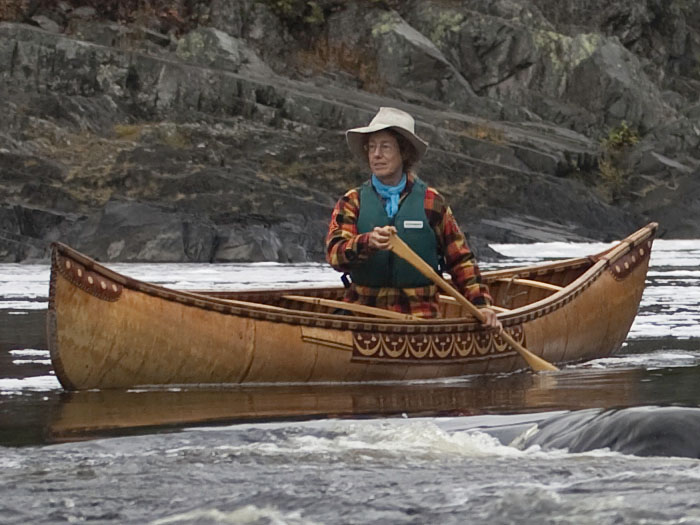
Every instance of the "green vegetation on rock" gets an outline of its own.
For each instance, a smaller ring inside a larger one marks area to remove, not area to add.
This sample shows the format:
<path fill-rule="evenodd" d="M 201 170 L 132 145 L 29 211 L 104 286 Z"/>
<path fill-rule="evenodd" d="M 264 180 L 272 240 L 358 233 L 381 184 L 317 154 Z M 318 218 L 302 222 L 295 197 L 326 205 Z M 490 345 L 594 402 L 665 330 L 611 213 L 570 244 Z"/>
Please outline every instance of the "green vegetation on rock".
<path fill-rule="evenodd" d="M 379 37 L 388 33 L 394 29 L 401 21 L 400 17 L 396 13 L 388 12 L 382 14 L 376 24 L 372 28 L 372 37 Z"/>
<path fill-rule="evenodd" d="M 602 39 L 601 35 L 593 34 L 580 34 L 573 38 L 563 34 L 551 31 L 539 30 L 533 31 L 534 43 L 549 59 L 553 67 L 560 71 L 570 71 L 583 61 L 589 58 L 602 43 Z"/>
<path fill-rule="evenodd" d="M 629 152 L 640 140 L 638 132 L 628 126 L 627 122 L 623 121 L 619 125 L 611 129 L 601 141 L 601 155 L 598 162 L 598 167 L 600 175 L 600 184 L 610 201 L 615 202 L 619 199 L 627 184 L 631 172 L 626 161 Z"/>
<path fill-rule="evenodd" d="M 465 20 L 465 16 L 459 12 L 447 11 L 441 11 L 433 22 L 430 34 L 428 35 L 431 41 L 439 48 L 444 44 L 447 36 L 451 33 L 457 33 L 461 28 Z"/>
<path fill-rule="evenodd" d="M 627 121 L 623 121 L 617 126 L 611 129 L 606 137 L 602 139 L 601 144 L 604 150 L 608 152 L 616 151 L 620 151 L 626 148 L 632 147 L 638 143 L 640 139 L 639 135 L 637 131 L 628 127 Z"/>

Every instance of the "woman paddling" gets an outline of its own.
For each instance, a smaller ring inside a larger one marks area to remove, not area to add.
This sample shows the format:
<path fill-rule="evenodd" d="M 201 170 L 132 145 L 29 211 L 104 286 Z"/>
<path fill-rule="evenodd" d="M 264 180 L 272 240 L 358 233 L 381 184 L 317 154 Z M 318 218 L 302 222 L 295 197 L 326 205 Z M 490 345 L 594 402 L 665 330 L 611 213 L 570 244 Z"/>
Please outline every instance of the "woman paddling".
<path fill-rule="evenodd" d="M 464 236 L 444 198 L 415 175 L 413 168 L 426 152 L 428 144 L 416 135 L 414 119 L 407 113 L 396 108 L 382 107 L 367 126 L 348 130 L 345 134 L 350 151 L 370 168 L 371 178 L 362 185 L 347 192 L 335 205 L 326 241 L 326 258 L 336 270 L 350 274 L 352 281 L 345 294 L 346 301 L 427 318 L 439 317 L 439 292 L 438 287 L 407 263 L 389 251 L 389 238 L 394 232 L 437 271 L 441 261 L 457 289 L 475 305 L 479 307 L 486 318 L 486 326 L 501 328 L 495 313 L 490 307 L 492 300 L 487 287 L 482 283 L 479 269 Z"/>

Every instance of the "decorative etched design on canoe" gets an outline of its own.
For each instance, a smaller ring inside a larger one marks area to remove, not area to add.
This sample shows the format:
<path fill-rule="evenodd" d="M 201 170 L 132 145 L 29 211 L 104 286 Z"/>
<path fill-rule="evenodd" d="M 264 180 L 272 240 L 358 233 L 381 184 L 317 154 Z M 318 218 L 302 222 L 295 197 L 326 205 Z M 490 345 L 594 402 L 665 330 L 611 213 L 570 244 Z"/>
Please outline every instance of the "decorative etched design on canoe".
<path fill-rule="evenodd" d="M 649 258 L 652 246 L 652 241 L 649 240 L 641 244 L 630 249 L 630 251 L 618 260 L 610 263 L 609 269 L 613 276 L 617 280 L 623 280 L 640 264 Z"/>
<path fill-rule="evenodd" d="M 118 300 L 122 292 L 123 286 L 95 272 L 89 270 L 83 265 L 73 260 L 60 255 L 56 255 L 55 264 L 61 275 L 77 287 L 98 298 L 108 301 L 114 301 Z"/>
<path fill-rule="evenodd" d="M 514 352 L 498 333 L 478 332 L 426 334 L 400 334 L 361 332 L 354 332 L 353 337 L 353 360 L 390 361 L 402 361 L 449 362 L 479 358 Z M 521 324 L 505 329 L 520 344 L 525 345 L 524 331 Z"/>

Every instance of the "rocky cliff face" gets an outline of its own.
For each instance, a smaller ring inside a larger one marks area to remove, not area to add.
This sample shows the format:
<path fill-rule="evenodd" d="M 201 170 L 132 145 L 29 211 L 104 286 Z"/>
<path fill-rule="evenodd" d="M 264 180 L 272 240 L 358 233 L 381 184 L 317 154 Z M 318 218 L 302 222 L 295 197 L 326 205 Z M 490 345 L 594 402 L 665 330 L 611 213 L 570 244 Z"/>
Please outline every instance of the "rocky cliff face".
<path fill-rule="evenodd" d="M 323 259 L 323 239 L 332 205 L 342 193 L 369 175 L 352 160 L 344 142 L 343 130 L 367 123 L 379 106 L 392 105 L 411 111 L 432 148 L 419 169 L 421 176 L 444 193 L 481 256 L 488 255 L 486 242 L 568 239 L 606 239 L 620 236 L 651 220 L 658 220 L 667 237 L 700 237 L 700 0 L 630 0 L 612 3 L 599 0 L 497 0 L 386 1 L 216 0 L 173 3 L 126 2 L 6 2 L 0 5 L 0 109 L 0 260 L 10 262 L 46 257 L 48 241 L 62 240 L 103 261 L 302 261 Z"/>

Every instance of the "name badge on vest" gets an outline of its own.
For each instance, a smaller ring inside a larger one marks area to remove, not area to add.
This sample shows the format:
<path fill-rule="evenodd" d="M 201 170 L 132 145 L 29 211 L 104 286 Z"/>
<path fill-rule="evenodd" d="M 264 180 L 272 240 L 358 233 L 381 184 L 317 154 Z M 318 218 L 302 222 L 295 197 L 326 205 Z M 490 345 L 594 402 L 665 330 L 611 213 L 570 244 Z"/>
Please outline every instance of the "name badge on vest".
<path fill-rule="evenodd" d="M 424 224 L 422 220 L 404 220 L 403 225 L 404 229 L 422 229 Z"/>

